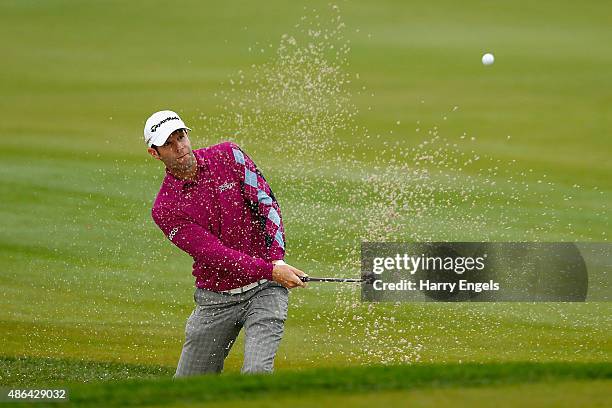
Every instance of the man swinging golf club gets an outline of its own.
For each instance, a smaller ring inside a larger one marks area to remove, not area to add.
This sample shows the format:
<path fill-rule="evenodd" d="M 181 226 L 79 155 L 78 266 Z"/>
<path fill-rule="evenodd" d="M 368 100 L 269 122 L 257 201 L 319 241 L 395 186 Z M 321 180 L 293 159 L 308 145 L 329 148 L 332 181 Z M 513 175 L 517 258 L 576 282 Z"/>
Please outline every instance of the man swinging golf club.
<path fill-rule="evenodd" d="M 176 371 L 175 377 L 221 372 L 224 362 L 241 328 L 245 327 L 245 341 L 243 373 L 271 372 L 278 347 L 283 334 L 288 305 L 288 289 L 305 286 L 303 272 L 283 262 L 285 251 L 285 235 L 280 208 L 270 187 L 251 159 L 235 143 L 227 142 L 192 151 L 188 135 L 190 130 L 175 112 L 166 110 L 154 113 L 145 122 L 144 135 L 150 156 L 165 163 L 165 176 L 152 208 L 152 216 L 155 222 L 172 243 L 192 256 L 196 290 L 194 296 L 196 305 L 186 324 L 186 337 Z"/>

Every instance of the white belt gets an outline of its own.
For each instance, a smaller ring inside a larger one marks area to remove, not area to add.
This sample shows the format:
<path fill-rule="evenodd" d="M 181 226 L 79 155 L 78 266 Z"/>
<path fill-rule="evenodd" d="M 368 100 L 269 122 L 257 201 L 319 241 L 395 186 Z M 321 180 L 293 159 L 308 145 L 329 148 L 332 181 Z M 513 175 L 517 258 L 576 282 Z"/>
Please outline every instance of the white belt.
<path fill-rule="evenodd" d="M 257 281 L 247 285 L 229 290 L 221 291 L 218 293 L 230 294 L 234 295 L 235 294 L 240 294 L 252 289 L 263 284 L 269 281 L 266 279 L 261 279 Z"/>

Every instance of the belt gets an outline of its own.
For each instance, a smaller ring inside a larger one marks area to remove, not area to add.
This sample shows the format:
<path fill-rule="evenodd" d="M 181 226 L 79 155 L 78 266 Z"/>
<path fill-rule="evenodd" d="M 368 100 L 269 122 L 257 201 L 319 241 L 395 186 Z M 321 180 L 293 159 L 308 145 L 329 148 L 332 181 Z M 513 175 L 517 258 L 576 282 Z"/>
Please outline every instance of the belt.
<path fill-rule="evenodd" d="M 218 292 L 220 293 L 233 295 L 236 294 L 240 294 L 250 290 L 263 284 L 269 281 L 266 279 L 261 279 L 257 281 L 247 285 L 229 290 L 221 291 Z"/>

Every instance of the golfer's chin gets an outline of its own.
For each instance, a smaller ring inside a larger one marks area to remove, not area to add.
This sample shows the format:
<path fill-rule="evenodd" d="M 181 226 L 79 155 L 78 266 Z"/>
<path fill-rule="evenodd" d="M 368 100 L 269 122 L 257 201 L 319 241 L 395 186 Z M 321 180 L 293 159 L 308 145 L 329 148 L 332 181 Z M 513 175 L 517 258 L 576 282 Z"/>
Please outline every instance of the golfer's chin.
<path fill-rule="evenodd" d="M 175 168 L 181 171 L 184 171 L 190 169 L 195 163 L 195 158 L 192 152 L 189 153 L 175 160 L 174 167 Z"/>

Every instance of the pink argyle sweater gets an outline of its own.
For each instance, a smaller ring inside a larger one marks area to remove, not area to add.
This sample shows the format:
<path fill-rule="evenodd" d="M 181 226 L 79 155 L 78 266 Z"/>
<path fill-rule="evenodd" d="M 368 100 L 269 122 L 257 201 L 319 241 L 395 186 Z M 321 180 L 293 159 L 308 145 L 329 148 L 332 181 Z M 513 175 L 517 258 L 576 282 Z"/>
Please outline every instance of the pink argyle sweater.
<path fill-rule="evenodd" d="M 173 244 L 193 257 L 193 273 L 197 287 L 217 291 L 232 289 L 263 279 L 271 279 L 273 266 L 271 261 L 285 258 L 285 237 L 280 208 L 269 185 L 254 163 L 235 143 L 226 142 L 194 151 L 198 168 L 196 181 L 179 180 L 167 171 L 152 209 L 152 216 L 155 222 Z"/>

